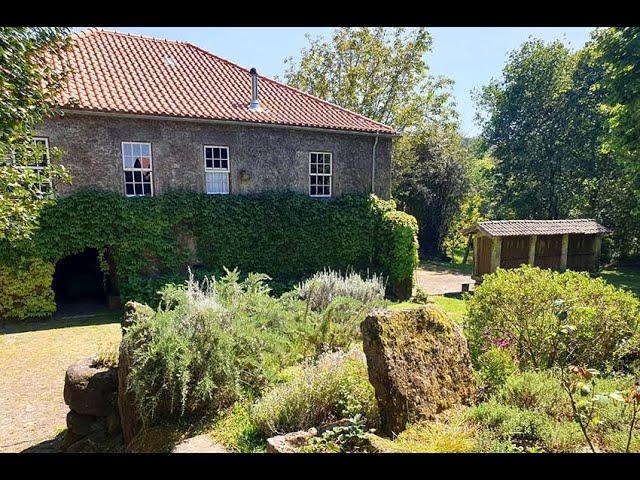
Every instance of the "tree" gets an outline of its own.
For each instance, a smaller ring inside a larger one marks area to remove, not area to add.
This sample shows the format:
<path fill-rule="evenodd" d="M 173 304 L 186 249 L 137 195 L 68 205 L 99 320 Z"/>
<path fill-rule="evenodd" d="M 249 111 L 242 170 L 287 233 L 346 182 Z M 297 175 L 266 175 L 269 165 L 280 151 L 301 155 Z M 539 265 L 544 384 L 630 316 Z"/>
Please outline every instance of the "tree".
<path fill-rule="evenodd" d="M 609 136 L 604 146 L 609 150 L 617 152 L 620 158 L 627 161 L 630 168 L 640 172 L 640 110 L 640 27 L 614 27 L 596 31 L 593 35 L 593 49 L 597 60 L 604 66 L 605 74 L 599 85 L 604 91 L 603 109 L 608 118 Z"/>
<path fill-rule="evenodd" d="M 467 187 L 468 154 L 456 129 L 451 126 L 434 125 L 429 129 L 423 129 L 418 133 L 405 137 L 398 145 L 397 156 L 399 160 L 394 164 L 393 177 L 394 191 L 399 204 L 405 210 L 417 218 L 419 225 L 419 241 L 421 252 L 430 256 L 441 256 L 443 252 L 443 243 L 452 221 L 459 210 Z"/>
<path fill-rule="evenodd" d="M 288 84 L 375 120 L 392 126 L 400 132 L 417 129 L 426 122 L 438 122 L 451 115 L 448 92 L 442 90 L 452 82 L 443 78 L 434 78 L 429 75 L 425 55 L 430 52 L 432 43 L 430 34 L 423 28 L 409 30 L 402 28 L 342 28 L 336 29 L 330 42 L 308 37 L 311 46 L 302 50 L 300 62 L 296 63 L 290 58 L 284 61 L 289 65 L 284 77 Z"/>
<path fill-rule="evenodd" d="M 569 144 L 566 113 L 568 100 L 566 93 L 571 87 L 571 75 L 574 69 L 575 59 L 569 50 L 559 41 L 548 44 L 538 40 L 530 40 L 510 55 L 501 80 L 494 80 L 482 90 L 478 98 L 479 104 L 487 115 L 479 118 L 483 126 L 483 138 L 496 161 L 494 195 L 496 199 L 498 216 L 525 218 L 561 218 L 568 216 L 567 200 L 575 189 L 572 157 L 567 154 L 565 147 Z"/>
<path fill-rule="evenodd" d="M 37 216 L 47 199 L 38 186 L 44 178 L 52 182 L 67 179 L 63 167 L 50 165 L 38 172 L 27 166 L 42 162 L 43 148 L 33 142 L 33 130 L 50 112 L 61 89 L 68 70 L 63 60 L 63 53 L 68 44 L 67 28 L 49 28 L 1 27 L 0 32 L 0 117 L 0 159 L 5 159 L 4 164 L 0 164 L 0 239 L 14 240 L 28 237 L 37 223 Z"/>

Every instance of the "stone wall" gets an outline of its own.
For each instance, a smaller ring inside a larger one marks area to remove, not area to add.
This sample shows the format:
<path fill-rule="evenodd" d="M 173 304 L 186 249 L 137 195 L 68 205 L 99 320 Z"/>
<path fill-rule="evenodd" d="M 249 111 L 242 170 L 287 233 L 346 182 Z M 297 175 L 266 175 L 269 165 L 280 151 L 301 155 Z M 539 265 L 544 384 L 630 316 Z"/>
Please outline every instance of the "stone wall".
<path fill-rule="evenodd" d="M 38 134 L 48 138 L 50 147 L 60 147 L 64 153 L 60 161 L 68 170 L 72 177 L 72 185 L 61 185 L 57 190 L 62 196 L 84 188 L 100 188 L 124 193 L 121 141 L 150 142 L 152 150 L 154 193 L 160 194 L 172 189 L 184 188 L 205 192 L 205 180 L 203 151 L 204 145 L 228 146 L 230 159 L 230 194 L 248 194 L 269 191 L 293 191 L 308 194 L 309 170 L 309 151 L 331 152 L 333 156 L 333 196 L 368 193 L 371 188 L 371 170 L 374 136 L 298 129 L 251 126 L 177 120 L 127 118 L 113 115 L 94 115 L 68 113 L 48 120 L 38 130 Z M 390 197 L 391 137 L 379 137 L 376 149 L 376 194 L 384 199 Z"/>

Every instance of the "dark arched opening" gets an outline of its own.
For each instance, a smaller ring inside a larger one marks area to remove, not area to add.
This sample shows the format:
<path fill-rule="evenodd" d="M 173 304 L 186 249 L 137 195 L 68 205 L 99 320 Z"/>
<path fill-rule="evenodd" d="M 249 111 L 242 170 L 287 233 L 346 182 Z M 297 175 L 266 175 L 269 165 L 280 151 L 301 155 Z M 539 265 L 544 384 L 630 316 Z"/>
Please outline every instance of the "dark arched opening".
<path fill-rule="evenodd" d="M 94 248 L 86 248 L 83 252 L 65 257 L 59 260 L 56 265 L 52 286 L 55 296 L 56 304 L 60 313 L 87 313 L 107 307 L 107 284 L 105 280 L 105 276 L 100 267 L 98 257 L 98 251 Z"/>

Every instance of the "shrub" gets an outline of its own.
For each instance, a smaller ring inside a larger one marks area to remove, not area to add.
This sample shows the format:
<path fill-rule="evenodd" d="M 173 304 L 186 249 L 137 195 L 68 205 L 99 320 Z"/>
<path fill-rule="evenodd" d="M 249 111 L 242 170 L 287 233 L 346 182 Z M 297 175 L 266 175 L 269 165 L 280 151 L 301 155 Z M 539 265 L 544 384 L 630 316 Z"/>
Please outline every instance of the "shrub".
<path fill-rule="evenodd" d="M 479 369 L 478 373 L 482 384 L 489 392 L 493 391 L 504 384 L 508 377 L 518 370 L 517 364 L 514 360 L 509 350 L 497 347 L 492 347 L 479 356 L 477 361 Z"/>
<path fill-rule="evenodd" d="M 335 352 L 324 354 L 315 362 L 306 361 L 292 376 L 289 381 L 273 387 L 252 407 L 252 416 L 257 427 L 266 435 L 278 434 L 305 429 L 360 414 L 368 427 L 375 427 L 378 421 L 377 410 L 373 388 L 368 380 L 367 369 L 363 353 L 355 349 L 349 352 Z"/>
<path fill-rule="evenodd" d="M 297 322 L 296 312 L 286 311 L 278 300 L 269 296 L 261 275 L 250 275 L 242 283 L 236 270 L 219 280 L 207 280 L 200 284 L 192 279 L 183 286 L 168 285 L 162 292 L 162 305 L 151 317 L 140 316 L 127 330 L 123 338 L 123 348 L 129 353 L 131 369 L 127 387 L 133 392 L 144 422 L 148 424 L 164 417 L 174 417 L 196 412 L 215 411 L 226 407 L 243 396 L 257 395 L 282 367 L 295 363 L 299 357 L 298 345 L 289 340 L 289 326 Z"/>
<path fill-rule="evenodd" d="M 0 265 L 11 270 L 21 258 L 37 258 L 53 264 L 63 257 L 81 252 L 86 248 L 95 248 L 102 254 L 107 253 L 114 267 L 123 301 L 136 300 L 155 305 L 158 300 L 156 293 L 163 283 L 184 281 L 187 265 L 201 265 L 209 274 L 221 271 L 223 266 L 267 273 L 272 277 L 280 292 L 290 284 L 324 268 L 363 271 L 370 269 L 387 279 L 389 291 L 396 291 L 396 285 L 412 287 L 413 271 L 417 265 L 416 223 L 413 217 L 395 210 L 395 203 L 370 196 L 346 196 L 321 202 L 301 194 L 265 194 L 253 196 L 214 196 L 192 192 L 173 192 L 150 198 L 125 198 L 114 192 L 85 191 L 57 199 L 41 211 L 38 227 L 31 241 L 0 242 Z M 22 279 L 30 276 L 26 265 L 20 264 L 21 272 L 10 271 L 4 278 L 5 289 L 24 290 Z M 52 293 L 42 296 L 36 314 L 47 314 L 54 308 Z M 19 303 L 6 303 L 11 306 L 6 317 L 22 316 Z"/>
<path fill-rule="evenodd" d="M 297 332 L 310 348 L 309 353 L 316 355 L 329 351 L 348 350 L 352 344 L 361 338 L 360 325 L 365 318 L 370 306 L 355 299 L 344 297 L 337 297 L 321 312 L 306 311 L 304 318 L 298 325 Z"/>
<path fill-rule="evenodd" d="M 549 371 L 542 372 L 523 372 L 510 375 L 494 396 L 502 404 L 549 415 L 556 419 L 563 420 L 571 419 L 572 415 L 570 404 L 558 378 Z"/>
<path fill-rule="evenodd" d="M 336 297 L 349 297 L 358 300 L 363 303 L 369 303 L 384 300 L 385 286 L 383 279 L 375 274 L 368 278 L 363 278 L 355 272 L 344 274 L 328 269 L 315 274 L 300 284 L 297 288 L 298 295 L 307 301 L 312 309 L 318 311 L 324 310 Z"/>
<path fill-rule="evenodd" d="M 393 452 L 430 453 L 467 453 L 475 450 L 475 444 L 474 440 L 475 430 L 470 424 L 464 422 L 464 415 L 457 411 L 449 413 L 448 418 L 436 421 L 422 422 L 409 425 L 391 442 L 385 442 L 385 451 Z"/>
<path fill-rule="evenodd" d="M 395 210 L 395 203 L 392 208 L 386 211 L 382 218 L 382 227 L 379 234 L 378 245 L 379 251 L 377 256 L 383 272 L 388 276 L 388 282 L 389 292 L 392 297 L 399 299 L 407 299 L 411 297 L 414 281 L 414 273 L 419 263 L 418 250 L 419 246 L 417 238 L 418 226 L 416 219 L 409 214 Z"/>
<path fill-rule="evenodd" d="M 21 320 L 51 315 L 56 309 L 53 292 L 50 288 L 55 266 L 51 263 L 37 258 L 20 260 L 14 264 L 0 265 L 0 320 L 4 319 Z"/>
<path fill-rule="evenodd" d="M 527 445 L 543 445 L 553 428 L 553 420 L 547 415 L 499 403 L 495 398 L 470 409 L 467 416 L 469 420 L 494 431 L 500 439 Z"/>
<path fill-rule="evenodd" d="M 623 367 L 622 357 L 629 354 L 628 347 L 633 337 L 639 335 L 638 326 L 640 303 L 631 293 L 615 288 L 601 279 L 592 279 L 585 273 L 570 272 L 560 273 L 526 266 L 515 269 L 498 271 L 485 277 L 468 301 L 468 313 L 465 325 L 472 355 L 476 363 L 481 353 L 496 345 L 509 349 L 522 369 L 533 368 L 542 369 L 549 368 L 561 362 L 570 362 L 598 367 L 610 363 L 617 368 Z M 565 346 L 562 331 L 567 328 L 575 329 L 574 336 L 575 341 L 570 350 Z"/>
<path fill-rule="evenodd" d="M 211 434 L 214 439 L 222 444 L 227 448 L 236 452 L 247 453 L 264 451 L 266 438 L 262 432 L 257 427 L 253 421 L 251 414 L 250 405 L 245 402 L 237 402 L 230 408 L 219 416 L 216 420 Z"/>

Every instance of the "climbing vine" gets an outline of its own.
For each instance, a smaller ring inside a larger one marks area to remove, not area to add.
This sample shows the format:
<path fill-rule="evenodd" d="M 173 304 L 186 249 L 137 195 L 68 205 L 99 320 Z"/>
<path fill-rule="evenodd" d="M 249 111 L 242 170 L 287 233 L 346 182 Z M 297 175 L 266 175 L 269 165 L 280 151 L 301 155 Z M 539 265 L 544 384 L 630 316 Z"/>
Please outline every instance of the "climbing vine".
<path fill-rule="evenodd" d="M 366 270 L 375 271 L 388 277 L 390 293 L 398 293 L 397 284 L 410 282 L 417 263 L 417 225 L 413 217 L 395 210 L 395 203 L 370 196 L 345 196 L 327 201 L 319 201 L 300 194 L 265 194 L 254 196 L 213 196 L 192 192 L 174 192 L 151 198 L 125 198 L 115 193 L 96 191 L 83 191 L 57 200 L 42 211 L 38 228 L 29 242 L 0 243 L 0 265 L 12 265 L 27 258 L 39 259 L 46 265 L 54 264 L 61 258 L 82 252 L 86 248 L 94 248 L 99 252 L 100 266 L 107 273 L 110 262 L 115 268 L 115 280 L 123 300 L 153 301 L 157 290 L 166 282 L 183 280 L 189 266 L 201 275 L 220 273 L 223 266 L 268 274 L 274 279 L 274 285 L 286 286 L 323 268 Z M 34 316 L 51 313 L 52 295 L 41 296 L 30 313 Z M 4 275 L 18 282 L 19 275 Z M 12 316 L 11 308 L 0 315 Z M 34 295 L 23 288 L 23 295 Z"/>

